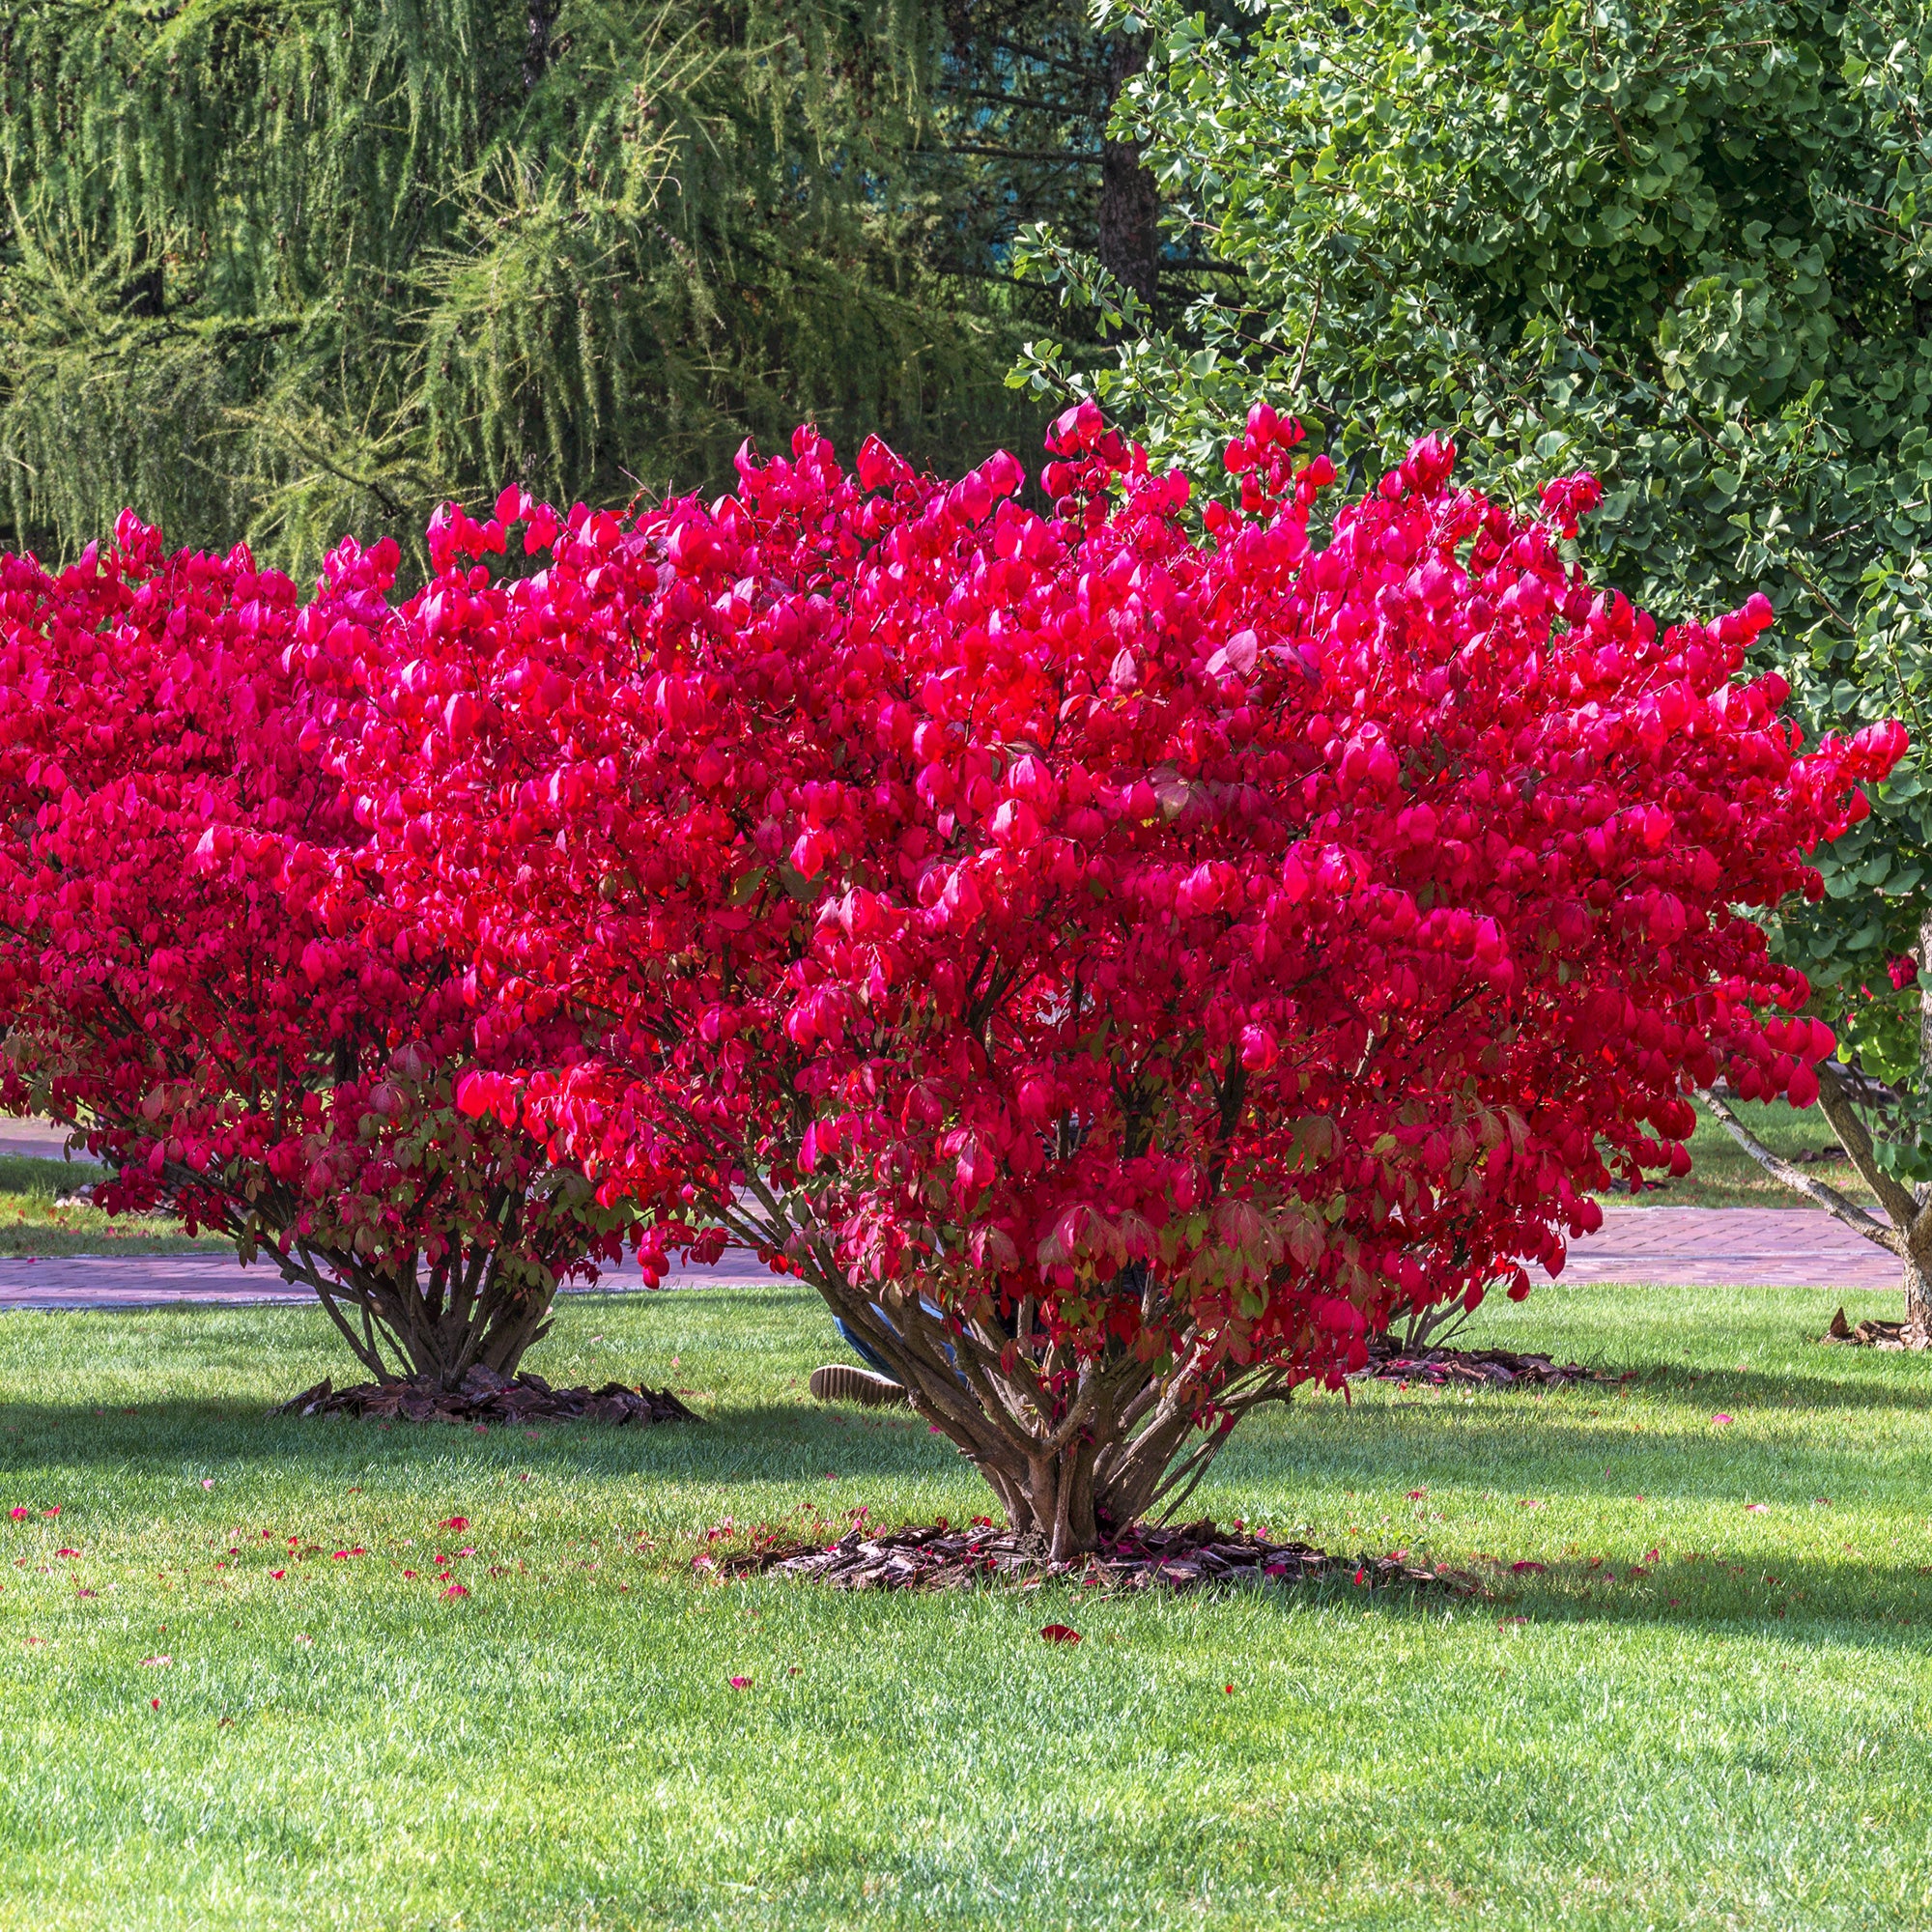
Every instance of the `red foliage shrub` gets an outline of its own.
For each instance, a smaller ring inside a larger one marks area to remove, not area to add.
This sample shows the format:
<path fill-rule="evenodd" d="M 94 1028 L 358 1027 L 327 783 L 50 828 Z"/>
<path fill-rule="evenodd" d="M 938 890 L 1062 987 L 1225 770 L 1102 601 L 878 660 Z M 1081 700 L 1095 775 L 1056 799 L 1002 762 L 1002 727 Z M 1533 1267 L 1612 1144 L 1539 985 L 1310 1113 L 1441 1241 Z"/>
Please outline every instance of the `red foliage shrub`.
<path fill-rule="evenodd" d="M 112 546 L 53 576 L 29 557 L 0 558 L 0 1009 L 9 1036 L 0 1100 L 80 1126 L 111 1174 L 95 1198 L 113 1210 L 163 1207 L 235 1238 L 244 1258 L 265 1247 L 287 1278 L 312 1283 L 365 1366 L 386 1377 L 384 1348 L 410 1371 L 455 1380 L 474 1362 L 507 1373 L 544 1324 L 557 1274 L 615 1246 L 581 1175 L 558 1174 L 529 1135 L 462 1115 L 453 1104 L 458 1070 L 554 1064 L 569 1042 L 558 1030 L 497 1030 L 477 1020 L 453 963 L 384 899 L 367 838 L 326 757 L 337 735 L 355 729 L 368 650 L 388 634 L 395 545 L 339 553 L 317 598 L 303 606 L 286 576 L 257 570 L 242 549 L 225 557 L 164 554 L 159 535 L 125 515 Z"/>
<path fill-rule="evenodd" d="M 546 1075 L 470 1074 L 465 1108 L 540 1122 L 614 1194 L 629 1190 L 658 1217 L 652 1243 L 706 1251 L 735 1236 L 809 1281 L 908 1383 L 922 1411 L 979 1463 L 1016 1523 L 1067 1555 L 1190 1479 L 1241 1413 L 1307 1378 L 1340 1378 L 1393 1310 L 1527 1287 L 1522 1259 L 1561 1267 L 1565 1235 L 1596 1225 L 1591 1191 L 1687 1161 L 1688 1086 L 1718 1074 L 1804 1102 L 1831 1035 L 1792 1012 L 1806 991 L 1733 907 L 1818 890 L 1804 852 L 1852 820 L 1903 746 L 1895 725 L 1800 754 L 1777 680 L 1735 681 L 1767 604 L 1667 630 L 1562 565 L 1556 532 L 1594 500 L 1587 478 L 1553 487 L 1548 525 L 1451 487 L 1452 448 L 1431 438 L 1316 545 L 1307 525 L 1329 464 L 1293 465 L 1296 427 L 1260 407 L 1230 455 L 1244 505 L 1189 536 L 1182 478 L 1153 475 L 1087 405 L 1057 426 L 1050 520 L 1018 507 L 1019 465 L 1004 454 L 949 487 L 869 442 L 848 475 L 810 431 L 782 462 L 743 460 L 735 497 L 669 502 L 631 522 L 500 500 L 547 567 L 514 582 L 462 560 L 501 548 L 504 527 L 450 513 L 437 533 L 438 577 L 401 611 L 385 658 L 412 667 L 349 760 L 393 877 L 474 960 L 504 1023 L 541 1028 L 565 1011 L 595 1028 L 596 1052 Z"/>

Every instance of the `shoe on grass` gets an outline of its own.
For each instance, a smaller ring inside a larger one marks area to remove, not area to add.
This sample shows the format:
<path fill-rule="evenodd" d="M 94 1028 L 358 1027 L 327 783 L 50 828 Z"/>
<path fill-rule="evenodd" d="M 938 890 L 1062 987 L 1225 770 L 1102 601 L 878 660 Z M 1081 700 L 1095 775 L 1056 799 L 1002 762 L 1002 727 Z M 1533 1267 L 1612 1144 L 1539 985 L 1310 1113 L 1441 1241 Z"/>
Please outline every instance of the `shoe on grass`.
<path fill-rule="evenodd" d="M 872 1406 L 905 1406 L 907 1399 L 905 1387 L 887 1377 L 850 1364 L 827 1364 L 813 1371 L 810 1378 L 810 1390 L 813 1398 L 823 1403 L 842 1403 Z"/>

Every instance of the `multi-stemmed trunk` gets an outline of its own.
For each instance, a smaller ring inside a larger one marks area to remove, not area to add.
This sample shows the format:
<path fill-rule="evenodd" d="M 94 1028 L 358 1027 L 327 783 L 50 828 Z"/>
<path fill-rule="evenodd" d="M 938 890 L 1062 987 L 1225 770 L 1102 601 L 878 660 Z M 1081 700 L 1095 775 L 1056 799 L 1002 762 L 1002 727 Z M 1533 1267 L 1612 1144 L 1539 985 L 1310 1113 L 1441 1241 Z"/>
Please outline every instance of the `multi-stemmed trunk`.
<path fill-rule="evenodd" d="M 1881 1165 L 1871 1133 L 1859 1110 L 1860 1083 L 1834 1063 L 1829 1061 L 1818 1067 L 1820 1107 L 1850 1161 L 1884 1211 L 1883 1219 L 1852 1202 L 1839 1191 L 1764 1147 L 1720 1096 L 1705 1092 L 1699 1096 L 1752 1157 L 1776 1178 L 1818 1203 L 1841 1222 L 1900 1260 L 1904 1299 L 1902 1340 L 1908 1349 L 1932 1349 L 1932 1187 L 1906 1184 Z M 1932 1074 L 1932 914 L 1919 927 L 1921 1068 Z"/>
<path fill-rule="evenodd" d="M 379 1382 L 412 1380 L 453 1391 L 473 1368 L 486 1368 L 507 1380 L 514 1376 L 526 1351 L 548 1332 L 559 1270 L 578 1259 L 577 1251 L 532 1254 L 523 1199 L 507 1186 L 498 1187 L 481 1237 L 446 1240 L 436 1262 L 418 1253 L 374 1259 L 342 1244 L 314 1242 L 292 1234 L 283 1252 L 276 1236 L 300 1225 L 301 1202 L 282 1183 L 255 1176 L 252 1193 L 229 1196 L 212 1187 L 210 1176 L 169 1163 L 161 1175 L 166 1185 L 219 1205 L 208 1227 L 235 1240 L 244 1262 L 265 1257 L 287 1282 L 312 1289 L 354 1354 Z"/>
<path fill-rule="evenodd" d="M 1157 1371 L 1115 1344 L 1096 1360 L 1082 1362 L 1034 1329 L 1032 1307 L 1022 1305 L 1010 1336 L 970 1322 L 956 1324 L 906 1290 L 856 1283 L 838 1267 L 810 1262 L 804 1271 L 835 1312 L 904 1385 L 914 1408 L 968 1455 L 992 1489 L 1015 1532 L 1033 1541 L 1055 1562 L 1074 1561 L 1162 1505 L 1178 1506 L 1200 1479 L 1238 1417 L 1261 1403 L 1287 1397 L 1289 1375 L 1279 1367 L 1259 1368 L 1215 1390 L 1211 1428 L 1200 1428 L 1201 1344 L 1189 1334 Z M 1162 1298 L 1162 1290 L 1150 1282 L 1146 1298 Z"/>
<path fill-rule="evenodd" d="M 1144 1269 L 1139 1286 L 1144 1326 L 1164 1326 L 1177 1337 L 1172 1353 L 1151 1367 L 1118 1343 L 1086 1361 L 1044 1334 L 1032 1303 L 1021 1303 L 1009 1324 L 953 1321 L 906 1286 L 859 1281 L 838 1264 L 830 1243 L 766 1197 L 733 1203 L 721 1218 L 753 1245 L 786 1251 L 832 1310 L 902 1384 L 914 1408 L 970 1458 L 994 1492 L 1013 1528 L 1056 1562 L 1074 1561 L 1158 1508 L 1177 1508 L 1202 1477 L 1236 1421 L 1259 1404 L 1286 1399 L 1293 1377 L 1280 1364 L 1261 1364 L 1214 1386 L 1210 1426 L 1202 1427 L 1206 1340 L 1181 1319 L 1164 1285 Z"/>
<path fill-rule="evenodd" d="M 298 1241 L 289 1255 L 273 1257 L 284 1278 L 312 1288 L 351 1350 L 380 1382 L 410 1378 L 455 1390 L 471 1370 L 482 1366 L 507 1380 L 515 1375 L 526 1351 L 549 1330 L 554 1285 L 512 1284 L 500 1250 L 478 1243 L 437 1264 L 374 1266 L 350 1252 L 317 1251 Z"/>

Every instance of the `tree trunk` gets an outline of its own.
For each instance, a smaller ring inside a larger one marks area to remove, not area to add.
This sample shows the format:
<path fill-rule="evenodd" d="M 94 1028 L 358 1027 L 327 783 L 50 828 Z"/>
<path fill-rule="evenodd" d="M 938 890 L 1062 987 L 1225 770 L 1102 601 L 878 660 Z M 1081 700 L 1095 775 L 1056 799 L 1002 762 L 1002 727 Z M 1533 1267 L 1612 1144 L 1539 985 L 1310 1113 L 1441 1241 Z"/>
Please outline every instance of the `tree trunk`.
<path fill-rule="evenodd" d="M 1829 1060 L 1818 1066 L 1820 1108 L 1856 1170 L 1878 1200 L 1886 1218 L 1881 1221 L 1827 1184 L 1765 1148 L 1719 1095 L 1703 1090 L 1698 1097 L 1762 1168 L 1789 1186 L 1810 1198 L 1844 1224 L 1897 1257 L 1901 1264 L 1904 1310 L 1902 1338 L 1909 1349 L 1932 1350 L 1932 1191 L 1907 1186 L 1879 1165 L 1871 1133 L 1854 1101 L 1855 1089 Z M 1919 929 L 1920 1039 L 1921 1076 L 1932 1082 L 1932 909 L 1928 909 Z"/>
<path fill-rule="evenodd" d="M 1161 246 L 1159 191 L 1153 174 L 1142 162 L 1139 143 L 1117 140 L 1110 133 L 1103 137 L 1095 252 L 1102 265 L 1145 301 L 1152 305 L 1158 290 Z M 1142 37 L 1117 37 L 1108 43 L 1106 73 L 1109 116 L 1127 80 L 1146 67 L 1147 43 Z"/>
<path fill-rule="evenodd" d="M 290 1233 L 287 1254 L 273 1244 L 300 1223 L 301 1203 L 277 1183 L 258 1184 L 254 1193 L 221 1196 L 226 1217 L 201 1209 L 202 1225 L 234 1240 L 244 1262 L 265 1255 L 286 1281 L 312 1289 L 355 1356 L 378 1381 L 423 1380 L 453 1391 L 473 1367 L 485 1367 L 507 1379 L 514 1376 L 526 1351 L 548 1332 L 557 1282 L 586 1249 L 533 1236 L 519 1202 L 505 1197 L 494 1218 L 492 1238 L 453 1249 L 434 1264 L 413 1254 L 405 1264 L 381 1266 L 351 1250 L 316 1246 Z M 212 1191 L 208 1175 L 169 1162 L 161 1179 L 177 1194 L 191 1193 L 207 1200 Z"/>
<path fill-rule="evenodd" d="M 823 1250 L 814 1250 L 803 1270 L 833 1310 L 907 1389 L 913 1407 L 971 1459 L 997 1496 L 1013 1529 L 1055 1562 L 1076 1562 L 1162 1504 L 1176 1508 L 1205 1474 L 1237 1418 L 1262 1403 L 1288 1399 L 1289 1373 L 1271 1364 L 1245 1371 L 1213 1387 L 1214 1428 L 1197 1428 L 1206 1364 L 1191 1331 L 1182 1336 L 1166 1370 L 1155 1372 L 1123 1348 L 1082 1363 L 1035 1333 L 1028 1308 L 998 1332 L 952 1321 L 903 1285 L 857 1285 Z M 1174 1314 L 1158 1283 L 1147 1282 L 1142 1293 L 1164 1320 Z M 784 1245 L 749 1224 L 741 1232 L 760 1246 Z"/>
<path fill-rule="evenodd" d="M 541 81 L 550 65 L 556 0 L 527 0 L 526 44 L 521 76 L 526 94 L 532 92 Z"/>
<path fill-rule="evenodd" d="M 1932 1238 L 1925 1237 L 1932 1230 L 1922 1232 L 1916 1224 L 1914 1231 L 1915 1239 L 1902 1258 L 1903 1269 L 1904 1311 L 1901 1338 L 1907 1349 L 1921 1350 L 1932 1349 Z"/>
<path fill-rule="evenodd" d="M 461 1267 L 446 1264 L 428 1270 L 378 1271 L 352 1255 L 310 1250 L 298 1244 L 298 1252 L 280 1263 L 285 1277 L 314 1287 L 344 1338 L 380 1382 L 405 1378 L 455 1390 L 473 1367 L 487 1368 L 507 1380 L 515 1375 L 526 1351 L 548 1331 L 555 1283 L 547 1291 L 506 1283 L 495 1250 L 472 1250 Z"/>
<path fill-rule="evenodd" d="M 1903 1263 L 1904 1310 L 1902 1338 L 1907 1348 L 1920 1350 L 1932 1349 L 1932 1204 L 1926 1205 L 1911 1224 Z M 1918 952 L 1920 993 L 1920 1080 L 1932 1085 L 1932 906 L 1921 919 Z"/>

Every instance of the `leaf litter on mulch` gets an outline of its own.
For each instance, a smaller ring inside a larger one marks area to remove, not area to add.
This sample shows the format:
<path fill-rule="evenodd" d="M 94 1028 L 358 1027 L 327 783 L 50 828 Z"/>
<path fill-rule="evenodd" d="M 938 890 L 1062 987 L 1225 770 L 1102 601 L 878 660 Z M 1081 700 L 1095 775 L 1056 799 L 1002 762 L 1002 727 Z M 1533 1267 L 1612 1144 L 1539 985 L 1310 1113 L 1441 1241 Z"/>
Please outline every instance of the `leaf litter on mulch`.
<path fill-rule="evenodd" d="M 1557 1364 L 1550 1356 L 1499 1349 L 1469 1350 L 1449 1348 L 1406 1350 L 1383 1336 L 1371 1342 L 1368 1366 L 1354 1374 L 1360 1378 L 1403 1381 L 1435 1387 L 1460 1385 L 1493 1387 L 1557 1387 L 1587 1383 L 1613 1383 L 1634 1378 L 1629 1374 L 1619 1377 L 1573 1363 Z"/>
<path fill-rule="evenodd" d="M 1904 1322 L 1871 1319 L 1852 1324 L 1841 1305 L 1833 1318 L 1826 1334 L 1819 1338 L 1822 1343 L 1870 1347 L 1883 1350 L 1906 1351 L 1910 1346 L 1904 1339 Z"/>
<path fill-rule="evenodd" d="M 508 1379 L 486 1367 L 471 1367 L 457 1389 L 445 1389 L 427 1377 L 387 1383 L 368 1382 L 338 1390 L 327 1378 L 270 1412 L 307 1417 L 340 1414 L 378 1419 L 459 1424 L 589 1421 L 620 1426 L 700 1420 L 668 1389 L 657 1390 L 611 1381 L 594 1389 L 587 1386 L 554 1388 L 541 1377 L 528 1372 Z"/>
<path fill-rule="evenodd" d="M 1181 1591 L 1208 1586 L 1291 1586 L 1332 1581 L 1377 1592 L 1397 1588 L 1468 1594 L 1482 1588 L 1473 1576 L 1410 1563 L 1405 1550 L 1391 1555 L 1334 1556 L 1302 1542 L 1271 1542 L 1244 1530 L 1224 1530 L 1208 1520 L 1178 1527 L 1140 1526 L 1113 1538 L 1092 1555 L 1075 1562 L 1051 1563 L 1035 1545 L 1009 1531 L 991 1526 L 913 1525 L 883 1532 L 858 1524 L 835 1543 L 777 1542 L 715 1558 L 700 1556 L 694 1563 L 728 1579 L 772 1575 L 818 1580 L 836 1589 L 939 1590 L 1004 1582 L 1025 1585 L 1058 1578 L 1116 1592 L 1164 1587 Z"/>

